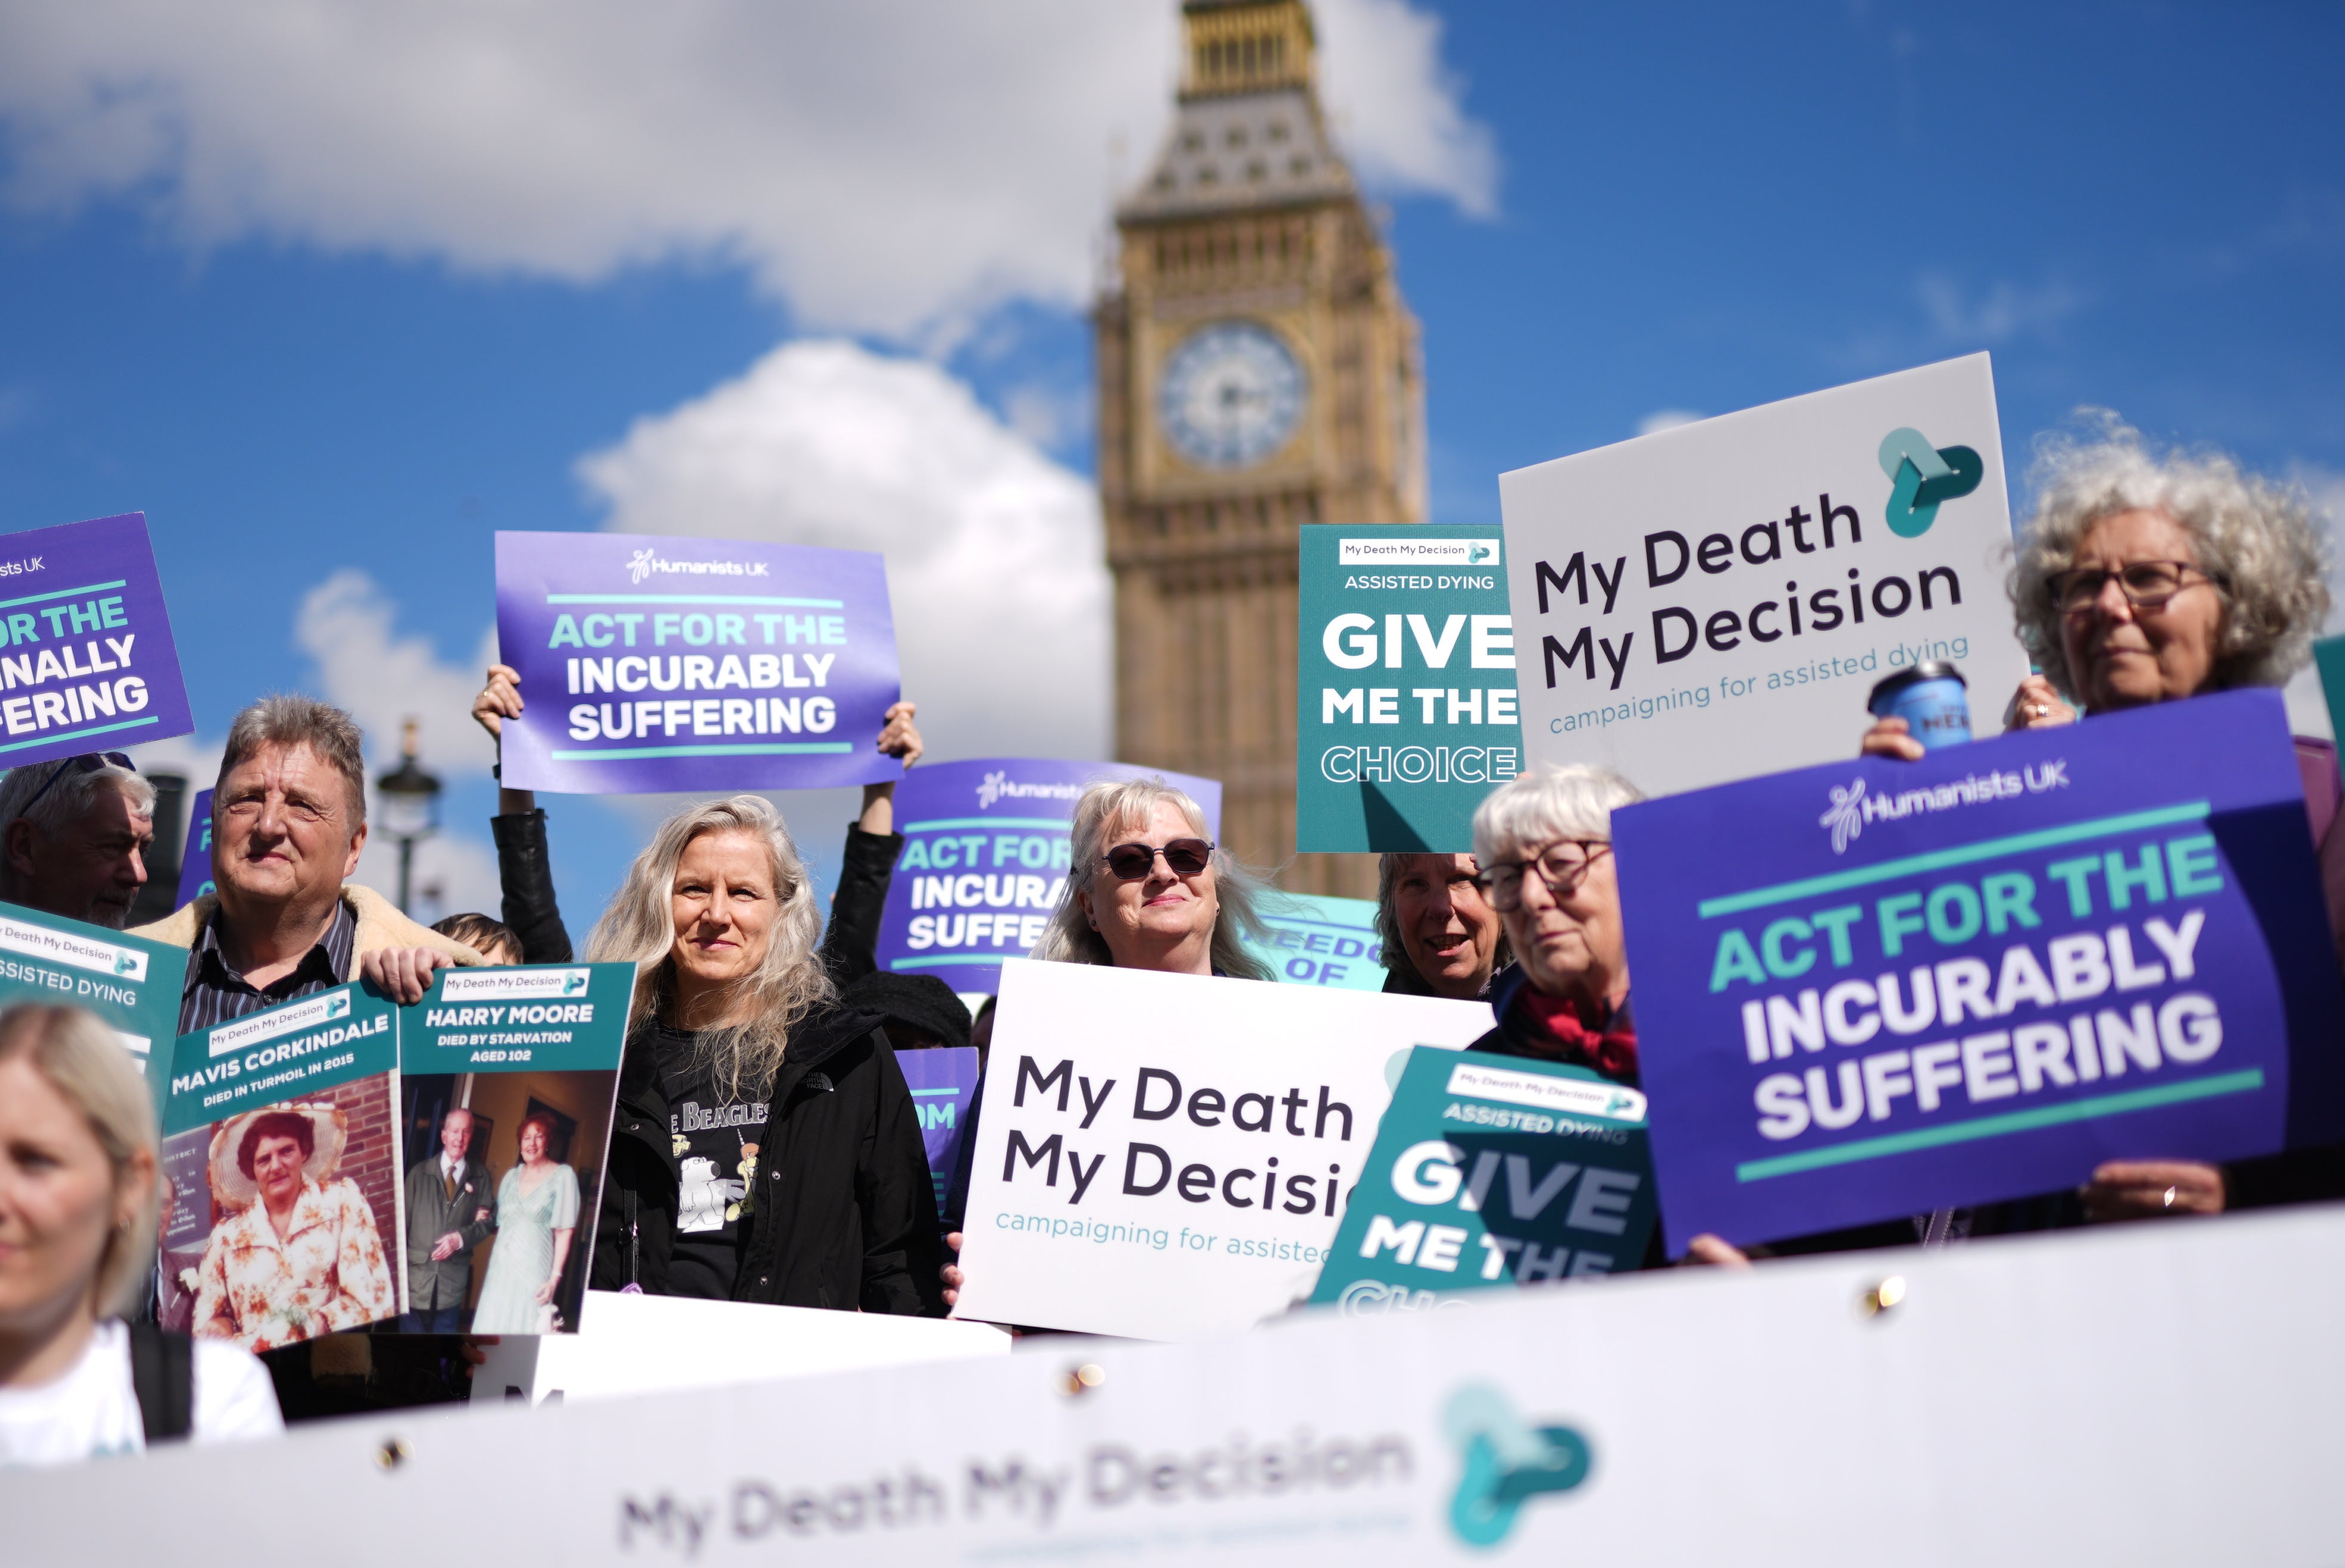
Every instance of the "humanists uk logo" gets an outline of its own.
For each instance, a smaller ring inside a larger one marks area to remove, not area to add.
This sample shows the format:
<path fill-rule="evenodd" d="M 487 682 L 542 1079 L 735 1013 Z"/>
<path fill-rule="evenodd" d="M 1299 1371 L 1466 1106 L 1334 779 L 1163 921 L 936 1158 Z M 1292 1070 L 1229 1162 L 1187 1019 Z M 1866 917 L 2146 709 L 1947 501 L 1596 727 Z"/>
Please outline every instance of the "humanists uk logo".
<path fill-rule="evenodd" d="M 708 575 L 748 577 L 768 576 L 769 562 L 675 561 L 658 557 L 654 549 L 646 547 L 634 551 L 627 562 L 631 582 L 640 584 L 655 574 Z"/>
<path fill-rule="evenodd" d="M 1877 460 L 1893 485 L 1885 517 L 1890 530 L 1901 538 L 1917 538 L 1934 524 L 1940 502 L 1970 494 L 1981 484 L 1984 462 L 1975 450 L 1961 445 L 1938 450 L 1916 430 L 1902 428 L 1891 431 L 1881 443 Z"/>
<path fill-rule="evenodd" d="M 1035 799 L 1072 800 L 1080 798 L 1087 786 L 1080 783 L 1011 781 L 1005 771 L 996 770 L 984 774 L 977 788 L 980 809 L 988 810 L 1003 799 Z"/>
<path fill-rule="evenodd" d="M 1531 1426 L 1522 1421 L 1501 1393 L 1485 1384 L 1461 1386 L 1450 1398 L 1443 1412 L 1444 1432 L 1459 1452 L 1463 1471 L 1448 1512 L 1452 1531 L 1464 1543 L 1481 1548 L 1496 1547 L 1510 1533 L 1522 1505 L 1536 1495 L 1572 1491 L 1585 1482 L 1593 1465 L 1591 1446 L 1578 1430 L 1561 1425 Z"/>
<path fill-rule="evenodd" d="M 1818 818 L 1819 825 L 1830 831 L 1834 855 L 1841 855 L 1869 822 L 1900 820 L 1921 814 L 1947 811 L 2067 786 L 2066 759 L 2054 759 L 2015 771 L 2004 770 L 1893 794 L 1868 792 L 1866 781 L 1860 777 L 1847 785 L 1829 787 L 1830 807 Z"/>

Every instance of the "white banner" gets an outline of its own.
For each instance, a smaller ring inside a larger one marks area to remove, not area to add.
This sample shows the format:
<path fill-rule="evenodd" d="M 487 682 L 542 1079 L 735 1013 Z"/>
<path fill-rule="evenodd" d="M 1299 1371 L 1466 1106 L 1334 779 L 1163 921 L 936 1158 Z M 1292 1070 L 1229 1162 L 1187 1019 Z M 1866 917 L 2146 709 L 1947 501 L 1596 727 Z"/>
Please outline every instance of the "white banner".
<path fill-rule="evenodd" d="M 1490 1009 L 1481 1003 L 1014 960 L 1005 963 L 967 1202 L 962 1264 L 969 1277 L 957 1315 L 993 1321 L 1170 1340 L 1243 1329 L 1281 1312 L 1310 1292 L 1391 1093 L 1387 1067 L 1413 1045 L 1463 1047 L 1492 1027 Z"/>
<path fill-rule="evenodd" d="M 2004 587 L 2012 538 L 1989 358 L 1983 353 L 1716 418 L 1500 476 L 1524 741 L 1530 759 L 1610 765 L 1651 794 L 1671 793 L 1853 755 L 1875 683 L 1919 662 L 1952 661 L 1969 681 L 1974 734 L 1997 733 L 2006 701 L 2027 672 Z"/>
<path fill-rule="evenodd" d="M 1563 1288 L 1504 1291 L 1436 1311 L 1358 1320 L 1317 1314 L 1226 1341 L 1172 1346 L 1033 1340 L 1010 1356 L 535 1410 L 513 1404 L 333 1420 L 272 1443 L 202 1447 L 51 1471 L 0 1472 L 0 1537 L 10 1563 L 237 1564 L 295 1552 L 342 1568 L 412 1563 L 420 1542 L 460 1543 L 469 1560 L 528 1563 L 820 1564 L 1144 1562 L 1416 1568 L 1437 1563 L 2043 1564 L 2322 1565 L 2336 1563 L 2334 1412 L 2345 1403 L 2345 1350 L 2333 1323 L 2345 1282 L 2345 1214 L 2327 1209 L 1777 1263 L 1743 1276 L 1686 1269 Z M 1863 1299 L 1893 1277 L 1900 1304 L 1868 1317 Z"/>

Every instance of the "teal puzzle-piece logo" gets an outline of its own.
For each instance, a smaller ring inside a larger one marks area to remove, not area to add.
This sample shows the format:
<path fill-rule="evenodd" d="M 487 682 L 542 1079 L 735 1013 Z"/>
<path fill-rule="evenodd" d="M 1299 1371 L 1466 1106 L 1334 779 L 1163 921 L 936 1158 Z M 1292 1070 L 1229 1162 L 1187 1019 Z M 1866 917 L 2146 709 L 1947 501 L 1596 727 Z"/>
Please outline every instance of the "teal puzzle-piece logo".
<path fill-rule="evenodd" d="M 1463 1469 L 1449 1511 L 1450 1527 L 1461 1542 L 1478 1548 L 1496 1548 L 1510 1533 L 1522 1505 L 1536 1495 L 1568 1492 L 1581 1485 L 1590 1474 L 1593 1451 L 1579 1431 L 1564 1425 L 1529 1426 L 1518 1416 L 1503 1394 L 1486 1385 L 1467 1385 L 1451 1395 L 1442 1416 L 1446 1436 L 1460 1453 Z"/>
<path fill-rule="evenodd" d="M 1974 450 L 1963 446 L 1936 449 L 1920 432 L 1908 427 L 1891 430 L 1880 446 L 1878 459 L 1883 471 L 1893 482 L 1885 519 L 1892 532 L 1902 538 L 1914 538 L 1927 531 L 1934 521 L 1940 502 L 1967 495 L 1976 490 L 1983 476 L 1983 460 Z"/>

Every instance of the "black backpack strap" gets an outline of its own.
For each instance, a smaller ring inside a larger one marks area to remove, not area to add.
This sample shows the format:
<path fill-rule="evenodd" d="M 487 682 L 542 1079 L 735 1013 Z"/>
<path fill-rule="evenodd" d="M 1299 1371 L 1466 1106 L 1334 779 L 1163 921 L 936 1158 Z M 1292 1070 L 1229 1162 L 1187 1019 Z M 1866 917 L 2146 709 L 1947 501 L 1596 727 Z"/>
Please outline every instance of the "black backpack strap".
<path fill-rule="evenodd" d="M 192 1426 L 193 1345 L 189 1336 L 169 1332 L 151 1322 L 127 1324 L 134 1390 L 139 1404 L 146 1440 L 148 1445 L 187 1438 Z"/>

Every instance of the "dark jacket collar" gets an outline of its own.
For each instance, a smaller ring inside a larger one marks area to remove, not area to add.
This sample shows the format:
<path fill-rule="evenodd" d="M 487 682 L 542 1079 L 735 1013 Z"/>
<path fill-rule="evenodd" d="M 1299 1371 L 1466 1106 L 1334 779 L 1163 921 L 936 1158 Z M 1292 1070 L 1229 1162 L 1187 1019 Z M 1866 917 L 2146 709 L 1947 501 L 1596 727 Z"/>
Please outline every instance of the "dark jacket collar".
<path fill-rule="evenodd" d="M 811 1071 L 852 1044 L 883 1027 L 879 1016 L 831 1005 L 817 1007 L 795 1027 L 778 1077 L 766 1098 L 778 1108 Z M 667 1108 L 650 1041 L 652 1026 L 639 1028 L 629 1037 L 621 1072 L 618 1098 L 639 1114 L 656 1118 L 664 1132 Z"/>

